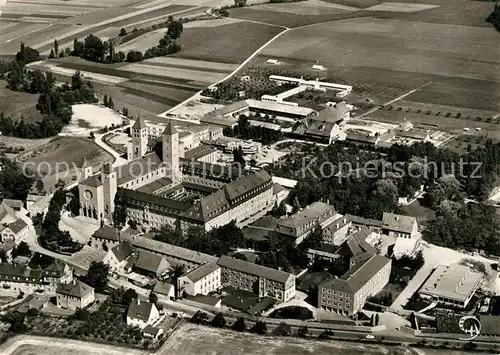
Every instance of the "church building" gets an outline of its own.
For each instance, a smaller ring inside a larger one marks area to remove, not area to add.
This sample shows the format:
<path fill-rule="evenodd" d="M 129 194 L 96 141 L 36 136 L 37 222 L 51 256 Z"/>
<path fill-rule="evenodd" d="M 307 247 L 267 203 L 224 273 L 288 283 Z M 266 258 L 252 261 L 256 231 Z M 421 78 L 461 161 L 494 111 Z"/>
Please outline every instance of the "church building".
<path fill-rule="evenodd" d="M 138 224 L 141 229 L 159 228 L 166 224 L 179 225 L 185 230 L 190 226 L 197 226 L 207 231 L 234 221 L 241 226 L 251 223 L 273 207 L 273 184 L 270 175 L 264 170 L 249 172 L 219 165 L 198 161 L 194 162 L 179 157 L 179 133 L 169 121 L 161 136 L 161 154 L 150 150 L 148 143 L 148 128 L 140 117 L 131 128 L 132 141 L 127 148 L 127 164 L 115 167 L 109 162 L 104 165 L 97 174 L 93 174 L 92 167 L 85 162 L 81 170 L 79 182 L 80 215 L 93 219 L 111 222 L 116 208 L 124 209 L 128 220 L 132 220 Z"/>

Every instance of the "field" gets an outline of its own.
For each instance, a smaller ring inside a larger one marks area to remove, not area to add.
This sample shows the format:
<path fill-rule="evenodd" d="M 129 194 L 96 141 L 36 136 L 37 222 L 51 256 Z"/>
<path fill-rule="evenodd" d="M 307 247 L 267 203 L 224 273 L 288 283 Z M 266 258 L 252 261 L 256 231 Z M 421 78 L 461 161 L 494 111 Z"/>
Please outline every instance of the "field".
<path fill-rule="evenodd" d="M 22 116 L 28 121 L 36 120 L 39 116 L 36 106 L 38 99 L 38 95 L 21 92 L 12 91 L 6 87 L 7 84 L 5 80 L 0 80 L 0 112 L 3 112 L 5 116 L 11 117 L 18 120 Z"/>
<path fill-rule="evenodd" d="M 224 63 L 239 64 L 245 60 L 257 49 L 283 30 L 279 27 L 249 22 L 242 22 L 240 23 L 230 24 L 213 27 L 190 27 L 185 29 L 182 35 L 180 42 L 182 49 L 179 53 L 175 54 L 174 57 Z"/>
<path fill-rule="evenodd" d="M 18 161 L 22 168 L 32 171 L 38 176 L 43 177 L 44 184 L 48 190 L 55 184 L 59 178 L 67 182 L 71 182 L 76 175 L 78 167 L 82 165 L 84 157 L 92 164 L 98 164 L 107 161 L 113 160 L 112 156 L 90 140 L 82 138 L 73 138 L 65 137 L 63 138 L 57 138 L 44 145 L 38 147 L 33 150 L 23 153 L 18 156 Z"/>
<path fill-rule="evenodd" d="M 297 69 L 311 73 L 309 68 L 317 61 L 328 68 L 322 75 L 329 81 L 351 83 L 356 93 L 365 92 L 378 97 L 394 98 L 427 83 L 432 83 L 408 98 L 412 101 L 416 101 L 494 111 L 498 111 L 498 98 L 500 75 L 497 67 L 500 63 L 500 58 L 497 53 L 498 34 L 494 29 L 478 27 L 446 25 L 420 22 L 373 18 L 360 18 L 315 25 L 289 31 L 268 46 L 250 62 L 249 66 L 270 67 L 265 65 L 266 58 L 277 58 L 283 63 L 280 68 L 286 70 Z M 418 18 L 424 12 L 413 14 Z"/>

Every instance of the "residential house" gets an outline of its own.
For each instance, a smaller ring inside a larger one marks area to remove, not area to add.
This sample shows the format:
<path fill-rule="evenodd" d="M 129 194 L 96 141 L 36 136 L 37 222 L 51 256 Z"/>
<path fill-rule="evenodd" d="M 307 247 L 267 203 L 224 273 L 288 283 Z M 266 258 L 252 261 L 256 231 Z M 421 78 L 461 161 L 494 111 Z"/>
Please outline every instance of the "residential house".
<path fill-rule="evenodd" d="M 152 291 L 152 292 L 156 294 L 159 300 L 168 301 L 174 300 L 175 298 L 175 289 L 174 285 L 170 284 L 170 283 L 158 281 L 155 285 Z"/>
<path fill-rule="evenodd" d="M 60 284 L 57 288 L 56 295 L 57 303 L 57 307 L 71 310 L 82 309 L 93 303 L 95 301 L 95 297 L 94 288 L 78 280 L 74 280 L 73 282 L 66 284 Z"/>
<path fill-rule="evenodd" d="M 144 328 L 143 333 L 144 337 L 151 338 L 154 340 L 160 339 L 163 335 L 164 334 L 164 330 L 162 328 L 154 327 L 148 325 Z"/>
<path fill-rule="evenodd" d="M 134 249 L 132 244 L 128 241 L 124 241 L 110 249 L 106 255 L 103 260 L 104 263 L 109 265 L 112 272 L 122 271 L 127 263 L 127 261 L 134 253 Z"/>
<path fill-rule="evenodd" d="M 74 278 L 73 269 L 66 263 L 62 261 L 56 259 L 53 263 L 43 270 L 42 275 L 46 283 L 45 290 L 48 294 L 55 294 L 59 284 L 68 284 L 72 282 Z"/>
<path fill-rule="evenodd" d="M 222 286 L 231 286 L 235 288 L 249 291 L 254 293 L 261 297 L 269 296 L 283 302 L 285 302 L 295 297 L 295 276 L 289 273 L 277 270 L 238 259 L 223 255 L 217 263 L 221 268 Z"/>
<path fill-rule="evenodd" d="M 351 229 L 352 223 L 349 219 L 345 216 L 340 215 L 340 217 L 336 219 L 322 230 L 322 242 L 326 244 L 331 244 L 336 246 L 340 245 L 347 239 L 349 230 Z"/>
<path fill-rule="evenodd" d="M 15 222 L 0 224 L 0 245 L 8 241 L 13 241 L 17 245 L 22 241 L 26 240 L 28 236 L 29 230 L 28 224 L 21 218 L 18 218 Z"/>
<path fill-rule="evenodd" d="M 418 225 L 416 217 L 399 215 L 391 213 L 383 213 L 382 224 L 382 233 L 394 237 L 405 238 L 409 238 L 409 239 L 418 237 Z"/>
<path fill-rule="evenodd" d="M 363 253 L 355 256 L 351 259 L 351 268 L 345 274 L 338 278 L 331 279 L 321 284 L 318 291 L 318 300 L 319 308 L 332 312 L 347 316 L 353 316 L 363 307 L 367 299 L 379 293 L 388 282 L 391 270 L 391 259 L 376 254 L 368 253 Z"/>
<path fill-rule="evenodd" d="M 141 301 L 139 298 L 132 300 L 129 306 L 127 314 L 127 325 L 143 329 L 149 326 L 153 326 L 160 316 L 157 307 L 153 303 L 146 301 Z"/>
<path fill-rule="evenodd" d="M 95 249 L 104 251 L 108 251 L 120 243 L 120 232 L 117 228 L 109 226 L 104 225 L 97 230 L 91 237 L 91 247 Z"/>
<path fill-rule="evenodd" d="M 220 289 L 221 287 L 221 269 L 216 262 L 210 262 L 193 270 L 178 278 L 178 286 L 179 294 L 196 295 L 198 294 L 207 295 Z"/>

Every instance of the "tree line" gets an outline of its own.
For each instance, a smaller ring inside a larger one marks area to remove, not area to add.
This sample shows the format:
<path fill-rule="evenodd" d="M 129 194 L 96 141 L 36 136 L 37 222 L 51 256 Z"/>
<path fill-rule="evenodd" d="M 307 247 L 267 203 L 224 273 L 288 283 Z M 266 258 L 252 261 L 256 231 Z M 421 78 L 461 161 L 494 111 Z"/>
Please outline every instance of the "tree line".
<path fill-rule="evenodd" d="M 71 85 L 66 83 L 59 87 L 55 85 L 56 79 L 50 71 L 45 72 L 39 69 L 30 70 L 24 65 L 39 58 L 37 51 L 21 44 L 21 49 L 16 56 L 16 60 L 3 67 L 2 76 L 7 79 L 7 87 L 14 91 L 21 91 L 32 94 L 39 94 L 38 101 L 36 107 L 42 116 L 40 121 L 28 122 L 22 116 L 19 121 L 0 113 L 0 130 L 4 135 L 32 139 L 51 137 L 60 133 L 63 127 L 69 123 L 72 117 L 72 105 L 79 103 L 93 103 L 97 102 L 92 86 L 89 81 L 84 81 L 83 77 L 78 70 L 71 78 Z"/>
<path fill-rule="evenodd" d="M 498 3 L 495 3 L 495 6 L 493 11 L 489 16 L 486 21 L 492 23 L 495 27 L 496 29 L 500 31 L 500 7 Z"/>
<path fill-rule="evenodd" d="M 140 51 L 130 51 L 126 54 L 122 51 L 116 52 L 113 39 L 103 40 L 91 33 L 81 41 L 76 38 L 74 39 L 72 49 L 66 48 L 65 51 L 58 53 L 58 47 L 57 40 L 54 41 L 54 47 L 49 58 L 62 57 L 68 55 L 82 58 L 89 61 L 100 63 L 117 63 L 125 61 L 130 62 L 136 62 L 155 57 L 164 56 L 181 51 L 181 46 L 176 42 L 180 37 L 183 31 L 183 23 L 172 18 L 168 22 L 168 26 L 163 38 L 160 39 L 158 45 L 150 48 L 143 53 Z M 131 39 L 141 35 L 139 30 L 135 29 L 131 34 L 124 33 L 123 38 L 131 37 Z"/>

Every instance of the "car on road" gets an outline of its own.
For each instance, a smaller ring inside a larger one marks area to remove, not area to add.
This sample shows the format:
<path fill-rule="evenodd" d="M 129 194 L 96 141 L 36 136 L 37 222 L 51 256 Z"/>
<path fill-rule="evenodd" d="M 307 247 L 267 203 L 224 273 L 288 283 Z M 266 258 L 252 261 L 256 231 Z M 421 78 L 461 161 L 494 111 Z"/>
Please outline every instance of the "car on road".
<path fill-rule="evenodd" d="M 365 338 L 368 339 L 375 339 L 375 337 L 373 335 L 369 334 L 368 335 L 367 334 Z"/>

